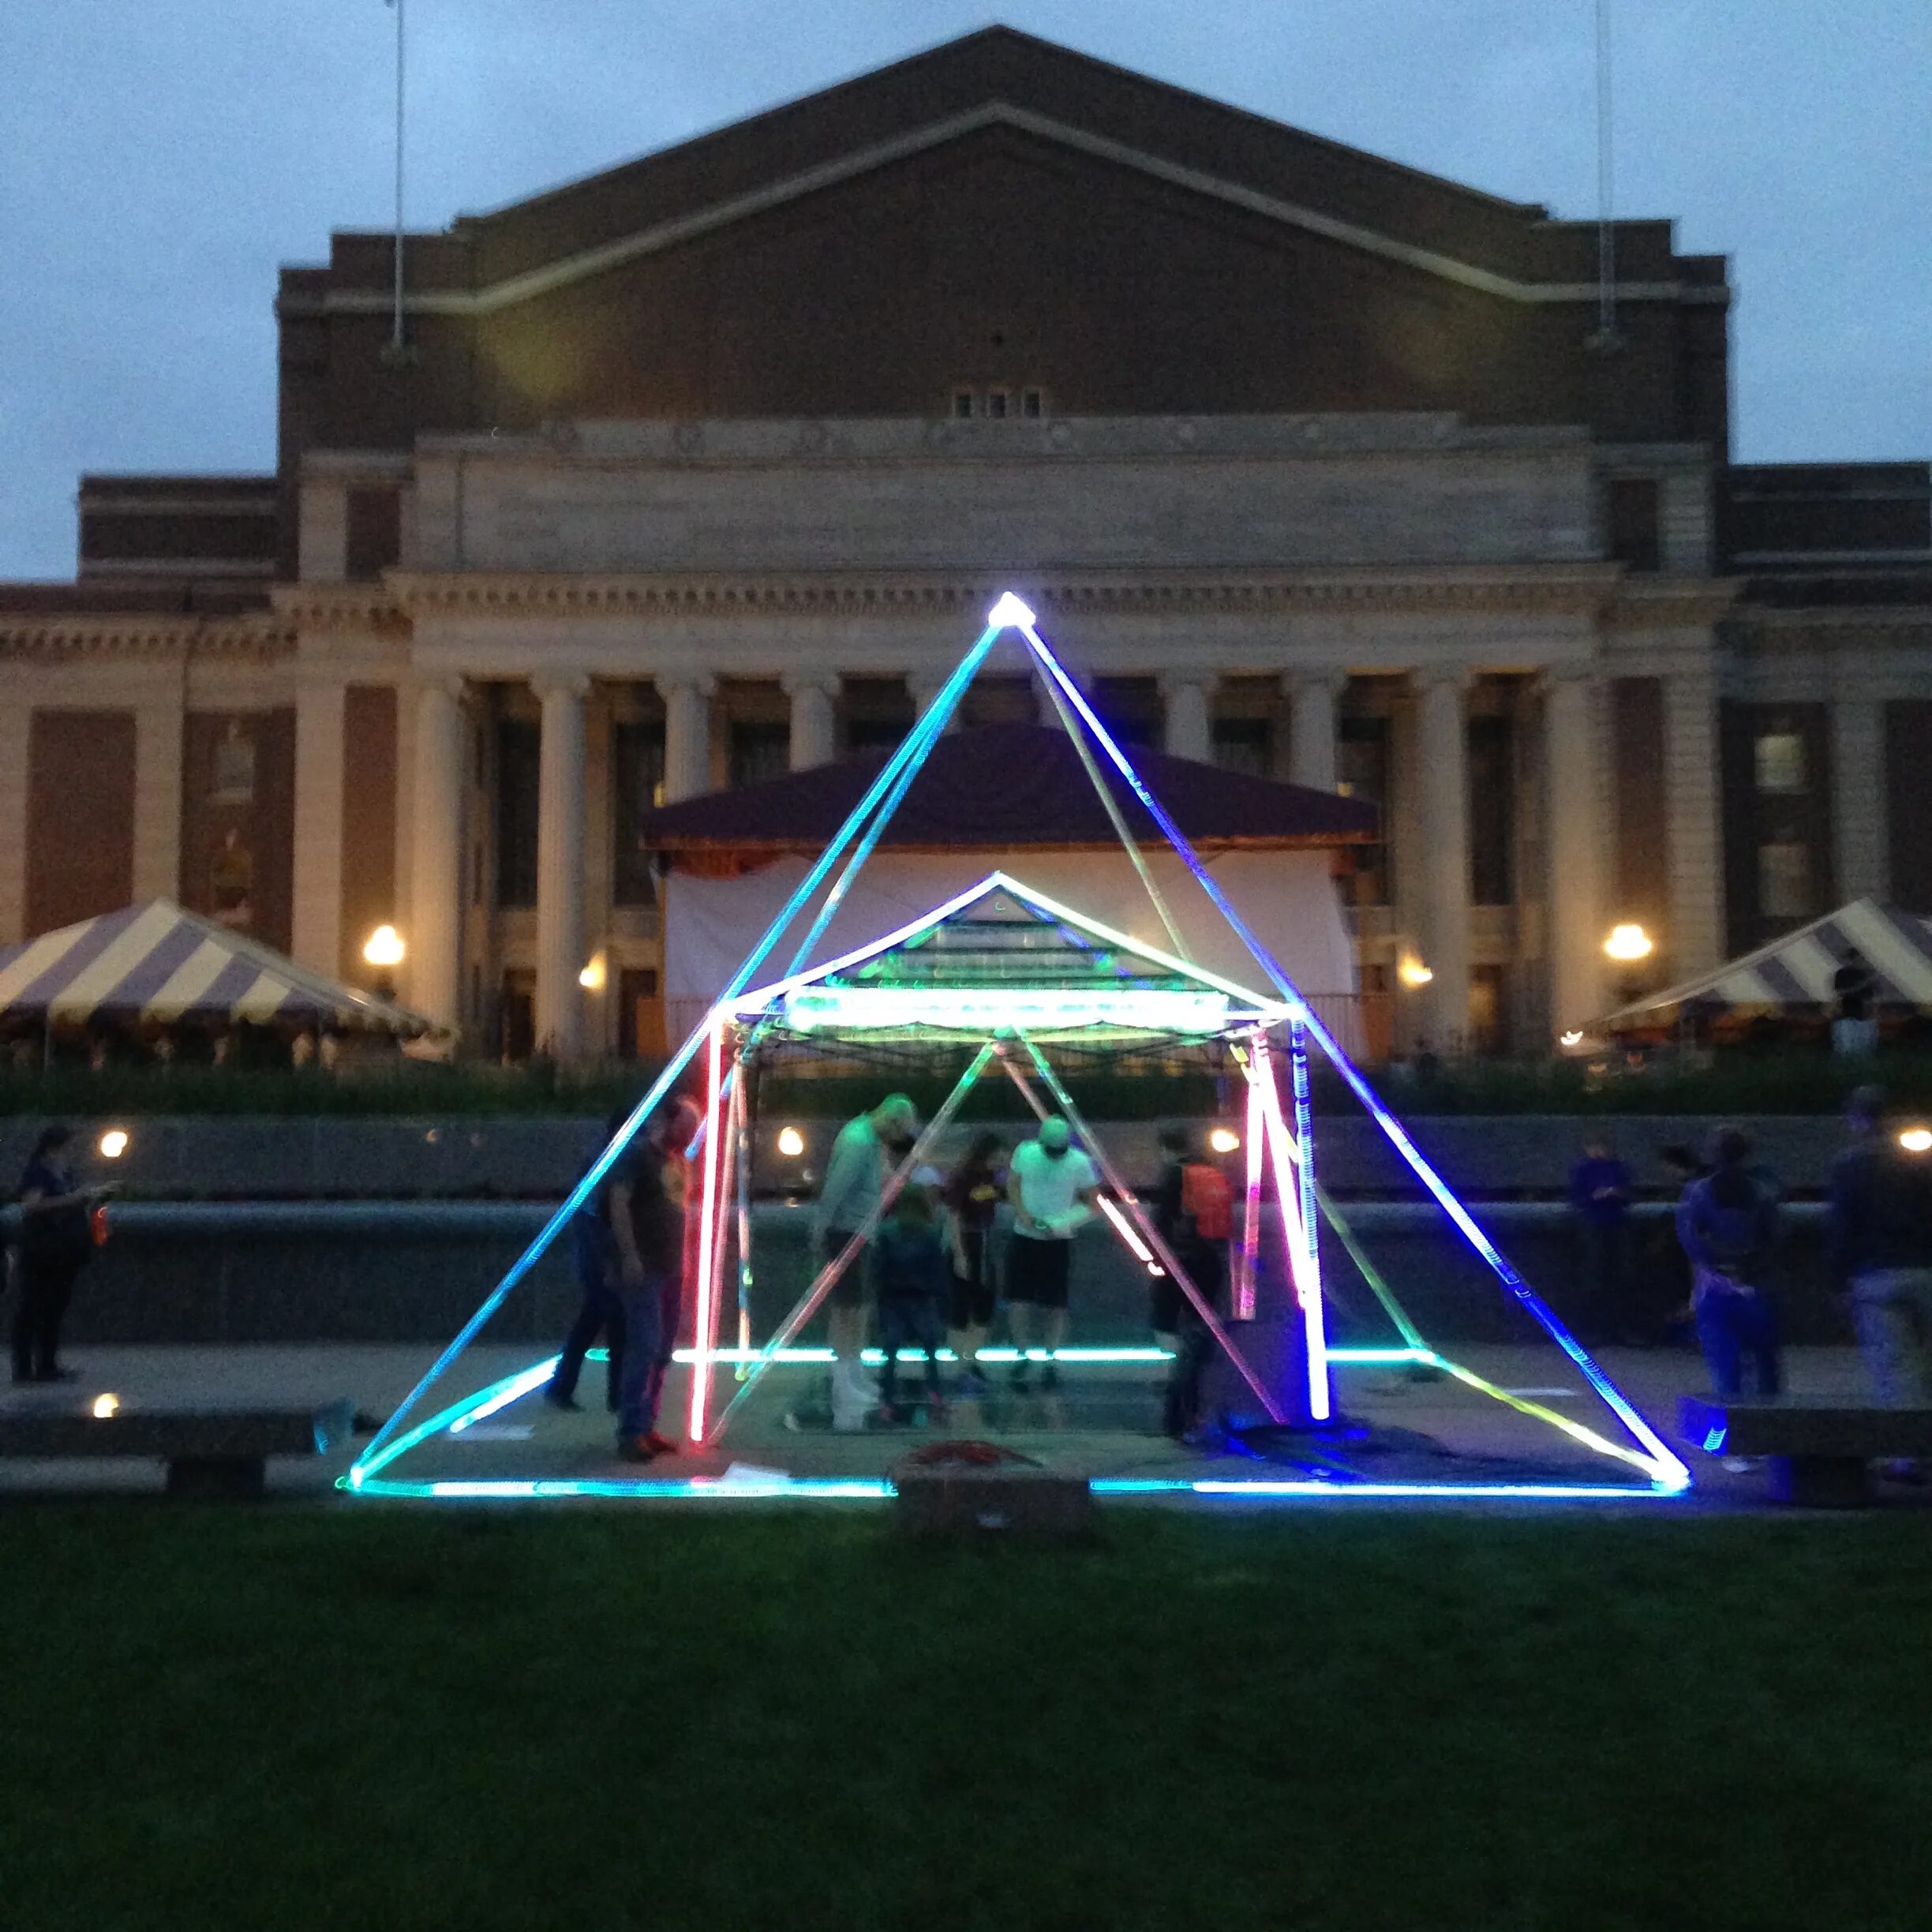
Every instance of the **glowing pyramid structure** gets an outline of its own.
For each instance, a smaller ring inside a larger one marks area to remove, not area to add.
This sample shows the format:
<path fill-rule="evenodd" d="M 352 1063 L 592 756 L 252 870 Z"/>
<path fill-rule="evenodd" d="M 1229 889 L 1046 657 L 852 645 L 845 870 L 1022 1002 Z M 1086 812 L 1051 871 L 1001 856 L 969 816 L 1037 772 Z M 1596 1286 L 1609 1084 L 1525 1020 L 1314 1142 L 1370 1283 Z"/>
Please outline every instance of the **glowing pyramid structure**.
<path fill-rule="evenodd" d="M 444 1496 L 889 1494 L 884 1479 L 659 1477 L 412 1481 L 385 1472 L 434 1435 L 459 1435 L 541 1387 L 554 1357 L 489 1384 L 412 1426 L 409 1420 L 597 1189 L 627 1145 L 702 1059 L 706 1125 L 691 1148 L 700 1193 L 687 1428 L 694 1446 L 715 1445 L 737 1407 L 827 1297 L 898 1189 L 989 1067 L 1004 1071 L 1040 1114 L 1051 1099 L 1097 1158 L 1106 1184 L 1100 1204 L 1115 1232 L 1149 1271 L 1170 1273 L 1274 1421 L 1318 1431 L 1332 1416 L 1331 1368 L 1350 1357 L 1410 1364 L 1509 1406 L 1616 1466 L 1618 1485 L 1531 1481 L 1332 1482 L 1319 1471 L 1286 1480 L 1095 1480 L 1100 1492 L 1160 1488 L 1297 1495 L 1449 1494 L 1671 1495 L 1689 1486 L 1686 1466 L 1500 1251 L 1410 1137 L 1225 893 L 1040 635 L 1030 610 L 1010 593 L 833 839 L 597 1159 L 343 1479 L 351 1491 Z M 1008 636 L 1023 645 L 1084 764 L 1170 944 L 1162 948 L 1111 929 L 999 872 L 916 921 L 838 958 L 814 962 L 814 952 L 964 693 L 997 644 Z M 980 1044 L 950 1095 L 888 1181 L 874 1219 L 821 1269 L 793 1311 L 760 1348 L 721 1349 L 718 1339 L 734 1221 L 742 1286 L 750 1260 L 746 1083 L 735 1071 L 773 1028 L 795 1038 L 844 1039 L 891 1033 Z M 1264 1163 L 1272 1177 L 1299 1359 L 1292 1391 L 1259 1378 L 1106 1158 L 1048 1057 L 1056 1040 L 1141 1036 L 1215 1042 L 1230 1054 L 1247 1094 L 1247 1198 L 1233 1282 L 1233 1315 L 1252 1314 Z M 1572 1363 L 1608 1416 L 1608 1435 L 1548 1408 L 1530 1391 L 1503 1390 L 1431 1349 L 1316 1181 L 1310 1050 L 1325 1057 L 1421 1186 L 1511 1301 Z M 1381 1305 L 1398 1344 L 1383 1350 L 1330 1348 L 1319 1230 L 1325 1221 Z M 1181 919 L 1159 889 L 1109 784 L 1109 770 L 1151 818 L 1207 903 Z M 1254 964 L 1255 987 L 1196 964 L 1185 929 L 1198 918 L 1225 923 Z M 739 1370 L 737 1393 L 719 1407 L 713 1384 L 721 1365 Z M 1293 1118 L 1282 1100 L 1277 1057 L 1285 1054 Z"/>

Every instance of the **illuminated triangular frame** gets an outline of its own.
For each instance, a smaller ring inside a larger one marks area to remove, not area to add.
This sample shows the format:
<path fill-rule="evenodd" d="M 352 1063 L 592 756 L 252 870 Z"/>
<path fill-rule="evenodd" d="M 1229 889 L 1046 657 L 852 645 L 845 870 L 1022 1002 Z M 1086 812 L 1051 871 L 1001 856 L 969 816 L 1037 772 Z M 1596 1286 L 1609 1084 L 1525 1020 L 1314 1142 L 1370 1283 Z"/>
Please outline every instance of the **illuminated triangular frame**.
<path fill-rule="evenodd" d="M 711 1048 L 710 1131 L 705 1136 L 706 1235 L 714 1229 L 721 1103 L 718 1043 L 755 975 L 822 889 L 826 893 L 780 980 L 791 980 L 806 964 L 964 694 L 998 640 L 1010 630 L 1025 644 L 1164 924 L 1174 934 L 1175 926 L 1073 721 L 1111 764 L 1270 984 L 1289 1031 L 1295 1124 L 1287 1126 L 1263 1029 L 1250 1072 L 1249 1199 L 1257 1185 L 1257 1124 L 1280 1181 L 1292 1170 L 1296 1185 L 1277 1187 L 1285 1218 L 1299 1223 L 1306 1264 L 1316 1269 L 1312 1294 L 1296 1266 L 1297 1296 L 1319 1316 L 1322 1298 L 1314 1230 L 1317 1205 L 1362 1259 L 1315 1181 L 1307 1044 L 1316 1044 L 1457 1230 L 1513 1296 L 1571 1359 L 1640 1449 L 1634 1454 L 1458 1368 L 1420 1343 L 1404 1351 L 1614 1457 L 1638 1465 L 1651 1478 L 1645 1489 L 1563 1484 L 1338 1484 L 1310 1479 L 1236 1481 L 1095 1480 L 1101 1494 L 1170 1489 L 1286 1496 L 1492 1495 L 1589 1498 L 1681 1493 L 1690 1486 L 1690 1470 L 1496 1246 L 1415 1144 L 1233 904 L 1040 635 L 1032 610 L 1009 592 L 989 612 L 987 625 L 696 1028 L 672 1055 L 610 1143 L 435 1363 L 372 1440 L 342 1483 L 355 1493 L 410 1495 L 876 1496 L 890 1492 L 884 1481 L 797 1478 L 746 1483 L 699 1478 L 414 1482 L 382 1476 L 400 1455 L 441 1431 L 459 1432 L 541 1386 L 551 1364 L 537 1363 L 405 1431 L 405 1421 L 528 1274 L 702 1050 Z M 718 1352 L 707 1346 L 694 1368 L 706 1376 Z M 1393 1305 L 1371 1269 L 1371 1285 Z M 710 1272 L 701 1266 L 701 1294 Z"/>

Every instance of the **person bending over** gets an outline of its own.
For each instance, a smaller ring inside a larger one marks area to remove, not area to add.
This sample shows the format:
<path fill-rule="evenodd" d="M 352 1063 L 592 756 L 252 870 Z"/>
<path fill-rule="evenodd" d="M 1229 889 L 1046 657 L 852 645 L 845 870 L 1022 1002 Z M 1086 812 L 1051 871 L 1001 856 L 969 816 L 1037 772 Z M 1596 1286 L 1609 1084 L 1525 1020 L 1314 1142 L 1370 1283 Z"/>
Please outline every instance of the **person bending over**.
<path fill-rule="evenodd" d="M 1014 1150 L 1007 1186 L 1015 1222 L 1008 1250 L 1007 1287 L 1015 1346 L 1020 1352 L 1011 1378 L 1016 1387 L 1026 1386 L 1029 1376 L 1028 1349 L 1039 1345 L 1056 1352 L 1064 1342 L 1067 1329 L 1072 1237 L 1091 1218 L 1099 1190 L 1099 1174 L 1089 1155 L 1072 1147 L 1069 1123 L 1058 1116 L 1043 1121 L 1035 1136 Z M 1058 1384 L 1057 1368 L 1050 1354 L 1042 1380 L 1049 1390 Z"/>
<path fill-rule="evenodd" d="M 844 1125 L 833 1142 L 814 1216 L 821 1263 L 829 1263 L 844 1252 L 880 1203 L 889 1155 L 912 1144 L 919 1130 L 919 1118 L 908 1096 L 896 1092 Z M 868 1407 L 874 1391 L 861 1361 L 866 1336 L 870 1272 L 863 1251 L 856 1255 L 831 1292 L 828 1319 L 830 1344 L 835 1356 L 833 1402 L 834 1413 L 862 1397 Z"/>
<path fill-rule="evenodd" d="M 927 1394 L 935 1418 L 944 1413 L 938 1357 L 951 1275 L 929 1189 L 918 1182 L 908 1182 L 896 1197 L 892 1212 L 882 1223 L 871 1245 L 880 1344 L 884 1358 L 881 1379 L 881 1419 L 889 1423 L 899 1420 L 897 1397 L 897 1354 L 901 1347 L 924 1350 Z"/>

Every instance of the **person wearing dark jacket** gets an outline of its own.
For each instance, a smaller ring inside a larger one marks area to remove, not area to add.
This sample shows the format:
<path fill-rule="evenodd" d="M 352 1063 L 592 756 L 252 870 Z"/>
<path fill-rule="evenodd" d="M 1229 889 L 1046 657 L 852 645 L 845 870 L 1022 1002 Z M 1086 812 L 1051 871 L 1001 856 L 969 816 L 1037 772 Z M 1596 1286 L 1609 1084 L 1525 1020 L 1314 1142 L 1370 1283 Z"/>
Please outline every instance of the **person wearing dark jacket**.
<path fill-rule="evenodd" d="M 564 1341 L 544 1399 L 564 1410 L 576 1409 L 575 1392 L 586 1354 L 601 1335 L 607 1341 L 606 1406 L 614 1413 L 619 1406 L 623 1373 L 624 1334 L 623 1309 L 614 1279 L 616 1258 L 600 1187 L 581 1207 L 571 1222 L 573 1264 L 581 1294 L 578 1313 Z M 585 1171 L 595 1164 L 630 1115 L 628 1108 L 613 1113 Z"/>
<path fill-rule="evenodd" d="M 616 1427 L 618 1454 L 627 1461 L 646 1462 L 676 1447 L 657 1430 L 657 1414 L 681 1308 L 687 1166 L 685 1151 L 697 1131 L 697 1110 L 687 1101 L 680 1101 L 635 1136 L 608 1171 L 605 1191 L 606 1218 L 611 1236 L 612 1277 L 623 1312 L 624 1346 Z"/>
<path fill-rule="evenodd" d="M 1729 1126 L 1718 1129 L 1712 1145 L 1712 1172 L 1687 1186 L 1676 1213 L 1679 1237 L 1693 1269 L 1694 1324 L 1717 1394 L 1730 1397 L 1742 1393 L 1743 1365 L 1747 1357 L 1755 1370 L 1758 1394 L 1775 1397 L 1782 1388 L 1776 1318 L 1767 1292 L 1768 1270 L 1777 1233 L 1777 1192 L 1766 1170 L 1750 1165 L 1751 1144 L 1743 1131 Z"/>
<path fill-rule="evenodd" d="M 882 1418 L 889 1422 L 898 1420 L 897 1392 L 897 1357 L 900 1348 L 919 1348 L 924 1352 L 927 1398 L 934 1413 L 944 1414 L 938 1357 L 953 1276 L 938 1226 L 931 1196 L 927 1186 L 913 1181 L 903 1187 L 873 1239 L 871 1256 L 883 1362 L 880 1380 Z"/>
<path fill-rule="evenodd" d="M 1583 1155 L 1571 1168 L 1570 1195 L 1581 1241 L 1586 1316 L 1605 1340 L 1627 1340 L 1634 1325 L 1629 1307 L 1629 1208 L 1633 1183 L 1629 1170 L 1602 1135 L 1593 1135 L 1586 1142 Z"/>
<path fill-rule="evenodd" d="M 1855 1144 L 1835 1162 L 1831 1174 L 1827 1222 L 1828 1247 L 1835 1278 L 1848 1289 L 1860 1346 L 1878 1402 L 1887 1407 L 1932 1404 L 1932 1151 L 1914 1151 L 1900 1137 L 1908 1124 L 1893 1114 L 1881 1089 L 1865 1086 L 1854 1093 L 1847 1113 Z"/>
<path fill-rule="evenodd" d="M 92 1210 L 110 1190 L 80 1188 L 64 1156 L 73 1138 L 70 1128 L 54 1124 L 39 1135 L 18 1187 L 20 1220 L 15 1274 L 19 1297 L 10 1334 L 14 1383 L 62 1382 L 73 1377 L 58 1361 L 61 1330 L 77 1276 L 94 1252 Z"/>

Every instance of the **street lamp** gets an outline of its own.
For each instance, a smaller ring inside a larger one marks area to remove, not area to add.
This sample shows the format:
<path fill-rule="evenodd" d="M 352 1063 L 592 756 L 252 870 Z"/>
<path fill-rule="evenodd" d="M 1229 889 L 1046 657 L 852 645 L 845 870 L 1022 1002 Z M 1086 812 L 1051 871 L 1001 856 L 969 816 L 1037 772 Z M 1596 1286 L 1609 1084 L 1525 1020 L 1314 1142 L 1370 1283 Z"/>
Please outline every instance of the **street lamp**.
<path fill-rule="evenodd" d="M 1403 985 L 1411 989 L 1418 989 L 1432 983 L 1434 976 L 1432 970 L 1420 957 L 1412 954 L 1405 954 L 1398 965 L 1398 975 Z"/>
<path fill-rule="evenodd" d="M 366 941 L 361 952 L 365 962 L 377 970 L 374 989 L 378 997 L 385 1000 L 395 999 L 394 968 L 401 964 L 406 953 L 404 943 L 393 925 L 384 923 L 376 927 Z"/>
<path fill-rule="evenodd" d="M 1633 922 L 1616 924 L 1603 945 L 1606 956 L 1616 962 L 1634 963 L 1649 957 L 1654 950 L 1654 944 L 1641 923 Z"/>

